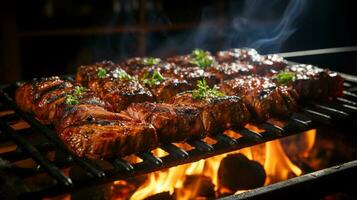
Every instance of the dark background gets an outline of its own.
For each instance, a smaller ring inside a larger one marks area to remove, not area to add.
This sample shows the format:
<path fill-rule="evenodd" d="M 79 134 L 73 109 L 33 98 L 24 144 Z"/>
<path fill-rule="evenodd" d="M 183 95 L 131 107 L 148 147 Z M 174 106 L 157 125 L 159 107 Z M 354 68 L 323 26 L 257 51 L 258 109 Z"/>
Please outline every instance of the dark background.
<path fill-rule="evenodd" d="M 54 75 L 74 73 L 79 65 L 108 59 L 116 61 L 134 56 L 142 56 L 146 55 L 164 57 L 176 54 L 188 53 L 193 49 L 197 47 L 212 51 L 237 47 L 250 47 L 257 48 L 260 53 L 273 53 L 357 45 L 355 26 L 357 15 L 356 7 L 349 1 L 327 0 L 296 0 L 292 1 L 274 0 L 270 1 L 258 0 L 183 0 L 179 1 L 167 0 L 110 0 L 105 1 L 87 0 L 46 0 L 24 1 L 3 2 L 0 7 L 0 45 L 1 49 L 0 62 L 0 83 L 7 83 L 22 79 Z M 296 61 L 314 64 L 353 74 L 357 74 L 356 52 L 351 52 L 293 58 L 289 59 Z"/>

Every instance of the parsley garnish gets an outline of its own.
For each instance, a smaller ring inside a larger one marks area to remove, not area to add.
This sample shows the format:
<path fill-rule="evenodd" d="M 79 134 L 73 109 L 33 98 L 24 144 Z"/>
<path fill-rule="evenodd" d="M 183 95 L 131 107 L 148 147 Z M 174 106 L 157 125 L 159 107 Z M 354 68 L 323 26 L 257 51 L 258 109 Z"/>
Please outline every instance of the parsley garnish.
<path fill-rule="evenodd" d="M 280 72 L 280 73 L 275 75 L 273 78 L 276 80 L 277 80 L 277 82 L 281 84 L 285 84 L 293 81 L 295 76 L 295 73 L 291 72 Z"/>
<path fill-rule="evenodd" d="M 71 106 L 75 105 L 79 103 L 79 98 L 83 95 L 88 91 L 88 89 L 82 86 L 75 86 L 71 94 L 67 95 L 66 98 L 65 102 L 67 105 L 71 105 Z"/>
<path fill-rule="evenodd" d="M 122 80 L 126 80 L 130 81 L 134 80 L 134 78 L 128 74 L 128 73 L 121 69 L 118 69 L 115 74 L 115 77 L 116 75 L 118 79 Z"/>
<path fill-rule="evenodd" d="M 73 91 L 73 95 L 79 96 L 87 92 L 88 90 L 88 89 L 82 86 L 75 86 L 74 90 Z"/>
<path fill-rule="evenodd" d="M 165 80 L 164 78 L 159 71 L 155 70 L 154 70 L 151 76 L 152 77 L 147 77 L 150 75 L 146 74 L 143 79 L 144 84 L 146 84 L 150 86 L 154 85 L 158 85 L 161 82 Z"/>
<path fill-rule="evenodd" d="M 107 72 L 104 68 L 100 67 L 98 69 L 98 74 L 97 72 L 98 77 L 102 79 L 106 77 L 107 73 Z"/>
<path fill-rule="evenodd" d="M 203 99 L 208 98 L 221 97 L 225 96 L 225 94 L 215 88 L 210 88 L 207 84 L 205 79 L 197 81 L 197 87 L 194 91 L 193 89 L 192 98 L 195 99 Z"/>
<path fill-rule="evenodd" d="M 71 105 L 71 106 L 75 105 L 79 103 L 78 97 L 75 95 L 68 95 L 66 98 L 65 104 L 66 102 L 67 105 Z"/>
<path fill-rule="evenodd" d="M 201 49 L 194 49 L 196 50 L 192 51 L 191 56 L 192 58 L 190 62 L 191 63 L 198 66 L 199 67 L 204 69 L 205 68 L 211 65 L 212 65 L 213 61 L 212 57 L 207 54 L 208 53 Z"/>
<path fill-rule="evenodd" d="M 151 66 L 154 65 L 158 64 L 160 60 L 158 58 L 150 57 L 146 57 L 148 58 L 143 58 L 142 63 L 142 64 Z"/>

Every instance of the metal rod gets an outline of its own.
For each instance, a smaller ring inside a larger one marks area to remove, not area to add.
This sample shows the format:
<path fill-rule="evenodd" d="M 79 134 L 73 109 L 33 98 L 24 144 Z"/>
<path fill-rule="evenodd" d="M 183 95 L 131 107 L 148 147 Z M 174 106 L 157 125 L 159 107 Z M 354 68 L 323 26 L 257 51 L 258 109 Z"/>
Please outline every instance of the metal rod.
<path fill-rule="evenodd" d="M 131 173 L 134 171 L 134 167 L 127 161 L 120 158 L 115 158 L 112 162 L 113 166 L 117 169 L 123 169 L 128 172 Z"/>
<path fill-rule="evenodd" d="M 38 131 L 46 136 L 52 142 L 66 154 L 72 158 L 77 164 L 94 176 L 100 178 L 105 176 L 105 173 L 93 165 L 83 159 L 79 158 L 68 151 L 67 147 L 64 145 L 62 141 L 58 138 L 57 134 L 46 126 L 43 125 L 35 119 L 26 113 L 22 112 L 15 104 L 13 100 L 2 90 L 0 90 L 0 96 L 11 108 L 15 110 L 18 115 L 27 122 L 34 128 Z"/>
<path fill-rule="evenodd" d="M 357 184 L 355 180 L 357 179 L 357 160 L 349 162 L 321 170 L 308 174 L 293 178 L 273 184 L 248 191 L 243 193 L 222 198 L 219 200 L 231 200 L 254 199 L 302 199 L 306 198 L 311 199 L 319 199 L 324 196 L 335 192 L 346 191 L 355 191 L 355 188 L 357 188 Z"/>
<path fill-rule="evenodd" d="M 162 149 L 167 152 L 171 155 L 175 157 L 176 158 L 180 159 L 181 158 L 187 158 L 189 155 L 186 151 L 182 149 L 171 143 L 164 145 L 160 147 Z"/>
<path fill-rule="evenodd" d="M 161 166 L 163 163 L 163 161 L 158 157 L 154 155 L 150 152 L 145 152 L 141 153 L 135 154 L 139 157 L 145 162 L 147 162 L 155 164 L 157 166 Z"/>
<path fill-rule="evenodd" d="M 285 58 L 296 57 L 303 56 L 307 56 L 323 54 L 340 53 L 346 52 L 350 52 L 357 51 L 357 46 L 352 46 L 348 47 L 344 47 L 332 48 L 321 49 L 311 50 L 297 51 L 293 52 L 279 53 L 278 55 L 282 56 Z"/>
<path fill-rule="evenodd" d="M 222 133 L 223 134 L 219 134 L 215 135 L 216 141 L 217 139 L 219 143 L 220 142 L 226 144 L 230 146 L 234 146 L 238 143 L 237 142 L 235 139 L 228 136 Z"/>
<path fill-rule="evenodd" d="M 332 119 L 331 116 L 325 114 L 311 109 L 305 108 L 302 109 L 305 114 L 314 119 L 318 121 L 323 123 L 328 124 L 330 123 Z"/>
<path fill-rule="evenodd" d="M 17 145 L 21 146 L 21 148 L 25 150 L 31 154 L 31 157 L 47 171 L 51 177 L 55 178 L 59 183 L 64 185 L 65 186 L 71 186 L 72 184 L 72 180 L 68 177 L 63 174 L 59 169 L 48 160 L 44 157 L 41 154 L 36 148 L 25 140 L 25 139 L 18 135 L 18 133 L 5 123 L 2 121 L 0 121 L 0 129 L 1 127 L 3 133 L 7 134 L 10 137 L 15 141 Z"/>
<path fill-rule="evenodd" d="M 190 141 L 188 142 L 189 144 L 197 149 L 202 152 L 209 153 L 213 152 L 214 150 L 213 146 L 209 144 L 206 143 L 206 142 L 199 140 L 193 140 L 195 141 Z"/>

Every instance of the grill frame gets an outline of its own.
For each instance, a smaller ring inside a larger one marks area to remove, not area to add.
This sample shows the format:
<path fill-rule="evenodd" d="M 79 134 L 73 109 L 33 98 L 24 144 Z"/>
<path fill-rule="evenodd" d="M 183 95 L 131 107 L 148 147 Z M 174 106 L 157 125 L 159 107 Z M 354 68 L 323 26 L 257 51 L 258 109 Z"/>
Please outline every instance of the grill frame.
<path fill-rule="evenodd" d="M 357 85 L 357 77 L 341 74 L 346 81 L 346 89 L 344 93 L 348 99 L 344 98 L 339 98 L 335 100 L 336 105 L 327 105 L 315 102 L 304 105 L 300 110 L 300 112 L 293 115 L 286 121 L 286 125 L 282 127 L 266 122 L 257 126 L 266 130 L 264 133 L 258 133 L 252 130 L 245 128 L 237 130 L 243 137 L 235 139 L 223 134 L 220 134 L 213 138 L 217 143 L 211 145 L 201 140 L 189 141 L 187 143 L 194 148 L 187 152 L 173 144 L 160 147 L 169 154 L 160 158 L 155 156 L 150 152 L 143 152 L 135 155 L 143 160 L 133 165 L 120 157 L 110 161 L 114 169 L 104 171 L 94 162 L 85 158 L 80 158 L 72 154 L 58 137 L 55 131 L 48 126 L 44 126 L 29 114 L 21 111 L 10 96 L 19 84 L 12 84 L 1 87 L 0 94 L 1 110 L 8 109 L 14 110 L 16 113 L 0 117 L 1 140 L 3 135 L 13 140 L 20 148 L 16 150 L 0 154 L 0 158 L 15 160 L 20 160 L 26 158 L 30 158 L 36 161 L 41 167 L 39 171 L 29 172 L 29 176 L 36 173 L 45 172 L 58 182 L 49 188 L 41 189 L 37 191 L 27 191 L 18 195 L 19 198 L 38 198 L 46 196 L 53 196 L 93 186 L 148 173 L 163 169 L 204 159 L 217 155 L 230 152 L 262 143 L 300 133 L 307 130 L 314 128 L 320 124 L 331 124 L 335 125 L 341 122 L 348 117 L 352 117 L 356 115 L 357 111 L 357 95 L 352 85 Z M 6 121 L 19 118 L 24 120 L 39 133 L 43 135 L 47 138 L 48 142 L 38 145 L 33 145 L 25 139 L 19 131 L 15 131 Z M 69 177 L 65 175 L 61 171 L 65 166 L 74 164 L 81 167 L 87 174 L 79 181 L 74 181 Z M 64 157 L 64 163 L 55 163 L 48 160 L 44 153 L 53 149 Z M 72 79 L 69 75 L 67 78 Z"/>

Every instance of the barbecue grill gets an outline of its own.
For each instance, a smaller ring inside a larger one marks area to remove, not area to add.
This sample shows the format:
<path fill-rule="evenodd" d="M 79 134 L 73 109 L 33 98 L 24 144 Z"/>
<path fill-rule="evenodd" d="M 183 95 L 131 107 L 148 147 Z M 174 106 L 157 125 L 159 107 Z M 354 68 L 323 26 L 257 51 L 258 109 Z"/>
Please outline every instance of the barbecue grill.
<path fill-rule="evenodd" d="M 320 125 L 328 125 L 339 126 L 350 122 L 355 116 L 357 112 L 357 77 L 341 74 L 345 81 L 344 98 L 338 98 L 331 102 L 307 102 L 295 113 L 289 118 L 285 120 L 282 126 L 268 121 L 257 125 L 263 132 L 257 132 L 248 128 L 243 128 L 235 131 L 241 136 L 237 139 L 224 134 L 219 134 L 213 138 L 214 143 L 210 144 L 202 140 L 187 141 L 186 143 L 191 146 L 192 150 L 185 150 L 172 143 L 159 147 L 169 154 L 159 158 L 149 151 L 136 154 L 142 161 L 135 163 L 131 163 L 122 158 L 102 161 L 95 161 L 84 158 L 80 158 L 71 153 L 58 137 L 52 126 L 44 126 L 32 116 L 21 111 L 16 105 L 13 99 L 14 93 L 19 83 L 2 86 L 0 92 L 0 138 L 1 142 L 14 142 L 17 148 L 0 154 L 1 176 L 6 182 L 9 194 L 23 199 L 48 197 L 75 191 L 92 186 L 96 186 L 118 180 L 140 175 L 175 166 L 196 161 L 273 140 L 300 133 Z M 291 191 L 299 192 L 299 188 L 315 188 L 322 185 L 329 187 L 334 186 L 350 175 L 356 176 L 357 166 L 357 160 L 343 165 L 320 171 L 266 187 L 258 189 L 236 196 L 227 197 L 226 199 L 240 199 L 256 197 L 258 198 L 277 197 L 273 195 L 291 194 Z M 24 168 L 16 167 L 13 163 L 27 159 L 32 159 L 36 164 L 37 168 Z M 27 183 L 21 180 L 30 177 L 40 177 L 46 180 L 46 184 Z M 68 169 L 74 166 L 79 167 L 84 173 L 77 177 L 68 176 Z M 16 126 L 23 119 L 29 126 L 20 127 Z M 66 79 L 72 79 L 71 75 L 66 77 Z M 49 157 L 49 152 L 53 152 Z"/>

